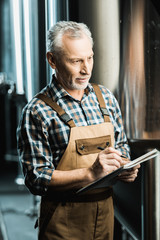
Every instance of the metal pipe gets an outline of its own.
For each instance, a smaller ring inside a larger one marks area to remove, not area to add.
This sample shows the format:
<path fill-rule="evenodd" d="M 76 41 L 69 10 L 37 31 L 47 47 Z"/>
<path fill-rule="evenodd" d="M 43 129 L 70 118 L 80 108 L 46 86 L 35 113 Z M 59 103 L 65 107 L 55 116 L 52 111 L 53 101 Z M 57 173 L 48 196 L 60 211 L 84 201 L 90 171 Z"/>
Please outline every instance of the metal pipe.
<path fill-rule="evenodd" d="M 144 180 L 142 183 L 142 187 L 143 191 L 142 196 L 142 205 L 143 209 L 142 214 L 143 214 L 142 219 L 143 219 L 142 230 L 142 239 L 144 240 L 148 240 L 152 239 L 155 240 L 159 240 L 160 238 L 160 180 L 159 182 L 160 176 L 160 157 L 159 155 L 156 159 L 149 161 L 143 170 L 143 174 Z"/>
<path fill-rule="evenodd" d="M 28 101 L 32 99 L 32 98 L 39 90 L 39 58 L 38 29 L 38 1 L 36 0 L 35 1 L 29 0 L 23 0 L 23 8 L 24 16 L 23 14 L 24 24 L 24 49 L 25 63 L 26 71 L 25 80 L 26 78 L 25 85 L 26 93 Z"/>
<path fill-rule="evenodd" d="M 23 62 L 22 51 L 23 53 L 22 44 L 22 31 L 21 33 L 22 25 L 22 2 L 19 0 L 11 1 L 10 0 L 12 12 L 12 16 L 13 22 L 12 20 L 13 27 L 14 45 L 13 49 L 15 58 L 15 70 L 16 77 L 17 93 L 19 94 L 23 94 L 24 92 L 23 73 Z"/>
<path fill-rule="evenodd" d="M 45 4 L 46 16 L 46 30 L 47 32 L 50 28 L 52 26 L 56 23 L 58 19 L 57 14 L 57 0 L 45 0 Z M 47 61 L 46 62 L 46 71 L 47 69 L 46 74 L 47 75 L 46 77 L 48 84 L 50 81 L 51 77 L 54 72 L 54 71 L 49 65 Z"/>

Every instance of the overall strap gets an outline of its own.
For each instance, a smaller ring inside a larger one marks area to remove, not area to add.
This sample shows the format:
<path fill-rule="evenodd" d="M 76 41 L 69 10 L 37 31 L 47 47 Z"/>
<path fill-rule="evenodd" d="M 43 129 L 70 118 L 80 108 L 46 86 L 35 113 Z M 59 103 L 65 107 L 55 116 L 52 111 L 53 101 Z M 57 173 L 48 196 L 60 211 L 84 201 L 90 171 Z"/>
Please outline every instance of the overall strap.
<path fill-rule="evenodd" d="M 108 109 L 107 111 L 106 106 L 103 96 L 99 87 L 97 84 L 92 84 L 93 87 L 99 103 L 100 104 L 100 108 L 103 116 L 104 117 L 104 121 L 106 122 L 110 122 L 110 118 L 108 113 Z"/>
<path fill-rule="evenodd" d="M 60 106 L 49 97 L 43 94 L 40 93 L 36 95 L 35 98 L 39 98 L 40 99 L 46 103 L 48 105 L 54 110 L 56 111 L 61 120 L 65 122 L 70 128 L 75 127 L 75 124 L 73 120 Z"/>

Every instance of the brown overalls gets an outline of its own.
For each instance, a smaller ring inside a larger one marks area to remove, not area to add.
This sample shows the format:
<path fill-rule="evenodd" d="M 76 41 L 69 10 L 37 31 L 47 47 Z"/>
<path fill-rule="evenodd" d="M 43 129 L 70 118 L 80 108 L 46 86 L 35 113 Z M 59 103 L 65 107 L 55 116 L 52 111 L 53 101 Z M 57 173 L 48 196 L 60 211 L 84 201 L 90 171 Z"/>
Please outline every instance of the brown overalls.
<path fill-rule="evenodd" d="M 68 193 L 63 193 L 53 192 L 44 197 L 42 197 L 40 209 L 39 228 L 39 240 L 112 240 L 113 238 L 114 212 L 113 207 L 112 192 L 111 188 L 93 190 L 84 195 L 75 197 L 75 195 Z M 114 129 L 111 123 L 108 115 L 103 97 L 99 88 L 97 85 L 93 85 L 96 94 L 104 117 L 104 123 L 95 125 L 76 127 L 72 119 L 68 118 L 66 113 L 55 103 L 49 98 L 41 94 L 36 96 L 43 100 L 55 110 L 56 110 L 60 117 L 64 119 L 70 127 L 70 136 L 68 145 L 58 165 L 57 169 L 62 170 L 67 170 L 90 167 L 95 161 L 97 156 L 100 151 L 97 147 L 105 148 L 107 146 L 114 146 Z"/>

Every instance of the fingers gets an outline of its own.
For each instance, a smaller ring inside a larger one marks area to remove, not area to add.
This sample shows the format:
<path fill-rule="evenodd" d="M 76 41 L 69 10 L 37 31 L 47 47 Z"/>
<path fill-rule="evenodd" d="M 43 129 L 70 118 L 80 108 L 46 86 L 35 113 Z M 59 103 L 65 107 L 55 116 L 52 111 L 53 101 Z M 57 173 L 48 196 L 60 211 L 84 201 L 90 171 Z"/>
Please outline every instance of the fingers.
<path fill-rule="evenodd" d="M 102 170 L 102 171 L 109 172 L 113 171 L 120 167 L 122 162 L 122 158 L 120 157 L 121 153 L 113 148 L 109 147 L 110 148 L 107 148 L 102 151 L 98 154 L 97 163 L 98 164 L 101 166 Z"/>
<path fill-rule="evenodd" d="M 103 171 L 109 172 L 108 173 L 113 171 L 120 167 L 121 166 L 119 161 L 118 161 L 114 159 L 107 159 L 102 161 L 100 160 L 101 167 L 102 165 Z"/>
<path fill-rule="evenodd" d="M 107 158 L 110 159 L 108 158 L 113 159 L 115 159 L 120 162 L 121 167 L 122 166 L 129 162 L 130 162 L 130 160 L 124 156 L 123 156 L 121 152 L 111 147 L 108 147 L 106 148 L 102 151 L 106 154 L 108 154 Z M 118 158 L 116 157 L 119 156 Z"/>
<path fill-rule="evenodd" d="M 133 167 L 132 169 L 124 171 L 123 173 L 118 176 L 118 179 L 122 181 L 129 182 L 133 182 L 136 178 L 138 174 L 138 170 L 139 172 L 138 168 L 134 170 L 133 171 Z"/>
<path fill-rule="evenodd" d="M 131 162 L 127 159 L 124 160 L 121 152 L 111 147 L 108 147 L 106 148 L 100 152 L 99 153 L 96 160 L 90 169 L 92 173 L 92 174 L 96 179 L 105 175 L 119 168 L 128 162 Z M 118 178 L 118 179 L 123 181 L 130 182 L 134 181 L 137 176 L 138 172 L 138 167 L 139 169 L 140 165 L 137 165 L 137 166 L 131 169 L 132 170 L 127 170 L 121 174 Z"/>
<path fill-rule="evenodd" d="M 102 151 L 107 154 L 114 153 L 120 156 L 123 154 L 119 151 L 111 147 L 107 147 Z"/>
<path fill-rule="evenodd" d="M 138 169 L 134 169 L 132 168 L 130 169 L 125 171 L 120 175 L 125 176 L 126 176 L 135 175 L 133 174 L 137 175 L 139 170 Z"/>
<path fill-rule="evenodd" d="M 100 156 L 104 154 L 104 158 L 111 161 L 110 163 L 112 164 L 113 162 L 110 160 L 115 160 L 121 163 L 122 163 L 122 161 L 121 154 L 122 156 L 121 152 L 111 147 L 108 147 L 104 149 L 100 154 Z M 115 161 L 114 163 L 116 163 Z"/>
<path fill-rule="evenodd" d="M 100 177 L 102 177 L 119 168 L 129 162 L 131 161 L 126 158 L 124 161 L 124 157 L 123 157 L 121 152 L 111 147 L 108 147 L 106 148 L 100 152 L 99 153 L 96 160 L 90 169 L 91 171 L 92 176 L 96 179 Z M 118 176 L 118 179 L 127 182 L 133 182 L 137 176 L 138 172 L 138 170 L 140 167 L 140 165 L 138 165 L 129 170 L 125 170 L 123 173 Z"/>
<path fill-rule="evenodd" d="M 118 151 L 112 148 L 108 148 L 106 149 L 105 149 L 101 152 L 99 154 L 98 159 L 99 157 L 99 162 L 101 163 L 104 168 L 105 168 L 105 165 L 114 166 L 116 166 L 118 168 L 120 167 L 122 162 L 122 158 L 120 157 L 121 153 Z"/>
<path fill-rule="evenodd" d="M 120 167 L 122 162 L 121 154 L 122 153 L 117 150 L 111 147 L 107 147 L 107 148 L 101 151 L 98 155 L 96 160 L 90 169 L 92 173 L 92 176 L 96 178 L 102 177 L 111 172 L 115 170 Z"/>
<path fill-rule="evenodd" d="M 132 168 L 132 170 L 134 170 L 139 169 L 141 165 L 139 163 L 138 165 Z"/>

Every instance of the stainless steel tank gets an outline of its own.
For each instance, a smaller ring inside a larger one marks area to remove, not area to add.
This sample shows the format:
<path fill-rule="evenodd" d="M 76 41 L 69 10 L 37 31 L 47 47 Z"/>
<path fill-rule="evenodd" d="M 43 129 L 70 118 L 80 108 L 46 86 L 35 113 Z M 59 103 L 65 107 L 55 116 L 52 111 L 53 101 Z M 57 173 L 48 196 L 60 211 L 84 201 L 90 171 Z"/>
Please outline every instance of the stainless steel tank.
<path fill-rule="evenodd" d="M 160 17 L 157 11 L 151 1 L 144 0 L 127 1 L 123 9 L 123 16 L 121 16 L 121 57 L 119 99 L 124 118 L 124 122 L 126 130 L 127 136 L 130 139 L 160 139 L 160 82 L 159 78 L 160 74 L 160 27 L 159 23 Z"/>
<path fill-rule="evenodd" d="M 119 86 L 119 93 L 118 97 L 122 111 L 126 132 L 133 154 L 142 154 L 154 148 L 158 148 L 160 151 L 160 82 L 159 78 L 160 74 L 160 13 L 154 1 L 144 0 L 135 0 L 133 1 L 125 1 L 121 9 L 121 60 Z M 141 177 L 139 181 L 141 185 L 141 238 L 146 240 L 153 239 L 157 240 L 160 239 L 160 191 L 160 178 L 159 157 L 158 159 L 153 160 L 141 167 Z"/>
<path fill-rule="evenodd" d="M 132 158 L 136 157 L 156 147 L 160 150 L 160 82 L 159 78 L 160 74 L 160 11 L 157 1 L 152 0 L 98 0 L 79 0 L 77 2 L 79 14 L 78 19 L 81 22 L 85 22 L 90 28 L 93 34 L 95 44 L 94 48 L 95 56 L 95 62 L 93 76 L 93 81 L 104 85 L 110 89 L 116 96 L 121 107 L 124 125 L 128 140 L 131 147 L 131 154 Z M 140 170 L 139 177 L 136 182 L 127 186 L 122 184 L 116 185 L 115 192 L 117 199 L 117 215 L 122 224 L 135 239 L 148 240 L 160 239 L 160 214 L 159 210 L 160 200 L 159 159 L 157 159 L 143 165 Z M 133 225 L 140 225 L 137 228 Z"/>

